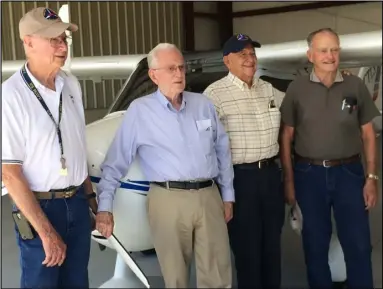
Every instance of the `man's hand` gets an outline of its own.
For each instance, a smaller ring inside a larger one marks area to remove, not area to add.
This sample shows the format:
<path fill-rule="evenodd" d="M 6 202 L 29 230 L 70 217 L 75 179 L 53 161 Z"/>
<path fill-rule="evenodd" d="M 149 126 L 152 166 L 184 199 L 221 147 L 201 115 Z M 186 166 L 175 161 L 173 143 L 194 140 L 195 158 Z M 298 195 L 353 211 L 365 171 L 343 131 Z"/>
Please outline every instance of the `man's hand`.
<path fill-rule="evenodd" d="M 286 203 L 292 206 L 294 206 L 296 203 L 295 194 L 295 190 L 293 181 L 284 181 L 284 192 Z"/>
<path fill-rule="evenodd" d="M 368 179 L 367 179 L 363 190 L 363 194 L 366 208 L 366 210 L 368 210 L 372 208 L 376 205 L 378 197 L 378 193 L 377 182 L 376 180 Z"/>
<path fill-rule="evenodd" d="M 113 216 L 110 212 L 98 212 L 96 216 L 96 228 L 100 233 L 102 235 L 106 238 L 109 238 L 113 232 L 114 227 L 114 223 Z"/>
<path fill-rule="evenodd" d="M 224 214 L 225 222 L 227 223 L 232 219 L 233 215 L 233 203 L 231 202 L 224 202 Z"/>
<path fill-rule="evenodd" d="M 48 233 L 48 234 L 44 236 L 40 236 L 42 241 L 42 244 L 44 249 L 45 255 L 46 256 L 42 264 L 47 266 L 48 267 L 52 267 L 57 265 L 60 266 L 62 265 L 66 257 L 66 250 L 67 246 L 66 245 L 56 231 L 52 228 L 52 231 Z"/>

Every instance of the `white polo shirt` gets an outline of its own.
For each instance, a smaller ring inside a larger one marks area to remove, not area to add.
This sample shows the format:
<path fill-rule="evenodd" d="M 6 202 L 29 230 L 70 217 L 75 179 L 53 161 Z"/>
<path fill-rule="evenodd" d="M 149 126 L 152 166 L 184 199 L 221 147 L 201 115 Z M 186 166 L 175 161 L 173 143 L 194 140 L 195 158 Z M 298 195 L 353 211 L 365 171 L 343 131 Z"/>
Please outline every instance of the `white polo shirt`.
<path fill-rule="evenodd" d="M 43 86 L 30 72 L 27 67 L 27 72 L 53 116 L 58 123 L 60 94 L 62 91 L 62 117 L 60 125 L 65 159 L 68 172 L 66 176 L 60 175 L 61 164 L 60 160 L 61 152 L 55 125 L 33 92 L 28 88 L 21 75 L 19 70 L 2 84 L 2 164 L 17 164 L 22 165 L 22 169 L 32 191 L 48 191 L 52 189 L 61 189 L 82 184 L 88 174 L 86 155 L 85 122 L 81 88 L 77 79 L 72 75 L 62 71 L 58 73 L 55 83 L 56 91 L 51 90 Z"/>

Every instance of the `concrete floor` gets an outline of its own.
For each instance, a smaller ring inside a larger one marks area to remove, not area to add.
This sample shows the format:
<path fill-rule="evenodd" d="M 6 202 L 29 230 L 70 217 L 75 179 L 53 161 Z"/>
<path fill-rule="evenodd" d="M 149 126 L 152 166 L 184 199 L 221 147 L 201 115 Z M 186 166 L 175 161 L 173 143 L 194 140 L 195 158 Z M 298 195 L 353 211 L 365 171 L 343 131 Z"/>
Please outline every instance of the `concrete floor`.
<path fill-rule="evenodd" d="M 20 270 L 18 260 L 18 249 L 15 243 L 15 239 L 13 229 L 13 223 L 10 212 L 11 207 L 7 196 L 2 198 L 1 212 L 2 216 L 1 259 L 2 284 L 1 288 L 19 288 L 19 278 Z M 283 233 L 283 278 L 282 283 L 284 288 L 307 288 L 302 248 L 300 238 L 291 229 L 288 223 L 286 222 Z M 96 243 L 92 241 L 92 248 L 89 269 L 90 284 L 91 288 L 97 288 L 103 283 L 113 276 L 116 254 L 114 250 L 107 249 L 101 253 Z M 373 263 L 375 288 L 382 288 L 382 186 L 380 181 L 379 188 L 379 202 L 376 207 L 371 213 L 371 220 L 373 251 L 373 255 L 372 259 Z M 144 256 L 140 254 L 135 254 L 138 263 L 148 277 L 150 283 L 152 288 L 163 288 L 163 280 L 160 273 L 158 262 L 154 256 Z M 378 144 L 380 165 L 381 168 L 381 155 L 382 145 L 380 136 Z M 195 272 L 192 268 L 191 286 L 195 288 Z M 380 169 L 380 179 L 382 174 Z"/>

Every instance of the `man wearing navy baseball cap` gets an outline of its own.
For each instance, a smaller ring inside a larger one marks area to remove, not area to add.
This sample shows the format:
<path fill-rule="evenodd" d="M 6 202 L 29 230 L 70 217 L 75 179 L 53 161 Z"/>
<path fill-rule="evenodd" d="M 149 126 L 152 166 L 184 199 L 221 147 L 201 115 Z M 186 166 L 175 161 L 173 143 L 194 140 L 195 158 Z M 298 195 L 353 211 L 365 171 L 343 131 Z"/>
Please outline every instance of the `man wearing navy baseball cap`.
<path fill-rule="evenodd" d="M 281 233 L 284 220 L 284 212 L 285 208 L 281 182 L 281 172 L 275 160 L 279 150 L 278 139 L 280 123 L 280 116 L 279 107 L 284 96 L 282 92 L 276 89 L 269 83 L 255 76 L 257 65 L 256 48 L 260 48 L 261 44 L 244 34 L 236 34 L 226 41 L 223 47 L 223 60 L 229 71 L 228 75 L 210 85 L 204 92 L 214 103 L 218 114 L 229 135 L 234 172 L 235 203 L 230 207 L 225 206 L 225 210 L 233 210 L 233 218 L 228 224 L 231 247 L 234 254 L 237 273 L 238 288 L 280 288 L 281 282 Z"/>
<path fill-rule="evenodd" d="M 225 42 L 223 49 L 223 56 L 226 56 L 231 53 L 236 53 L 241 51 L 247 46 L 252 46 L 255 48 L 260 48 L 261 44 L 257 41 L 253 41 L 250 37 L 244 34 L 238 34 L 234 35 Z"/>

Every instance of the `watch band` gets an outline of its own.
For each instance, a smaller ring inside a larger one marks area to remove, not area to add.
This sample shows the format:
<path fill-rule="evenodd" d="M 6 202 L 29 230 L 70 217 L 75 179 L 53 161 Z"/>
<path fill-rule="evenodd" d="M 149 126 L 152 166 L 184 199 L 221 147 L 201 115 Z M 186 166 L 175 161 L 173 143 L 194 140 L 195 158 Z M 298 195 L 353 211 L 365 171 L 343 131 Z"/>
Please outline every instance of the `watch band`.
<path fill-rule="evenodd" d="M 89 199 L 94 198 L 96 197 L 96 193 L 92 192 L 94 193 L 88 194 L 86 194 L 86 197 L 89 201 Z"/>
<path fill-rule="evenodd" d="M 370 179 L 379 180 L 379 176 L 374 174 L 367 174 L 366 178 Z"/>

